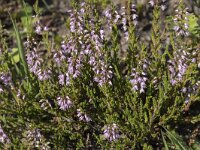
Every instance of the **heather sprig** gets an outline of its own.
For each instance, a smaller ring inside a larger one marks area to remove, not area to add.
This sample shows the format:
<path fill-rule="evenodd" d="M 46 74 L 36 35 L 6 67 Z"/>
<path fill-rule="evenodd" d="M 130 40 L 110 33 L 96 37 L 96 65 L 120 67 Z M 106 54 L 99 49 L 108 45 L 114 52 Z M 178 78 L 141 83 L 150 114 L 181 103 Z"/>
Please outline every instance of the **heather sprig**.
<path fill-rule="evenodd" d="M 28 45 L 29 40 L 28 38 L 27 44 L 26 42 L 27 46 L 27 48 L 26 46 L 27 52 L 26 57 L 29 69 L 30 72 L 35 74 L 38 78 L 38 79 L 42 81 L 45 80 L 49 79 L 51 77 L 51 73 L 52 73 L 50 69 L 48 68 L 43 69 L 44 58 L 43 57 L 36 46 L 37 44 L 39 43 L 34 42 L 34 44 L 35 46 L 29 47 L 30 45 L 30 43 Z"/>
<path fill-rule="evenodd" d="M 173 28 L 175 32 L 176 35 L 179 36 L 188 36 L 189 34 L 189 30 L 188 32 L 189 24 L 188 26 L 189 21 L 188 17 L 189 15 L 188 8 L 183 9 L 183 8 L 181 9 L 176 9 L 175 12 L 176 14 L 173 20 L 174 20 L 174 24 L 175 24 Z"/>
<path fill-rule="evenodd" d="M 103 130 L 104 136 L 105 138 L 111 142 L 116 140 L 120 137 L 119 132 L 118 126 L 114 123 L 110 125 L 106 125 L 104 128 L 104 132 Z"/>

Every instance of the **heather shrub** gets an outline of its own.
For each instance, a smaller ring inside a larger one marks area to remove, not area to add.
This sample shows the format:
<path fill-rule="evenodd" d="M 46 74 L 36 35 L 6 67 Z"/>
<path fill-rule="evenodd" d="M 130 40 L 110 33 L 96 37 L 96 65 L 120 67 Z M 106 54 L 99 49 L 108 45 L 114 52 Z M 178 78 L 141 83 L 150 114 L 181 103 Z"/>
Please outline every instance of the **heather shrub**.
<path fill-rule="evenodd" d="M 180 127 L 184 125 L 199 125 L 199 112 L 191 115 L 187 113 L 195 105 L 199 105 L 200 86 L 199 75 L 200 66 L 199 47 L 199 33 L 198 16 L 188 12 L 182 1 L 172 15 L 165 17 L 165 1 L 158 2 L 151 1 L 147 4 L 152 13 L 150 37 L 148 42 L 143 39 L 139 27 L 140 23 L 137 5 L 130 3 L 123 7 L 118 8 L 114 6 L 106 10 L 96 3 L 72 3 L 72 9 L 68 11 L 69 18 L 66 22 L 67 35 L 60 40 L 56 39 L 49 28 L 41 25 L 40 17 L 42 13 L 36 3 L 33 10 L 36 16 L 28 15 L 29 9 L 24 2 L 24 10 L 25 14 L 22 27 L 20 28 L 12 18 L 15 36 L 17 43 L 17 48 L 10 50 L 3 33 L 4 29 L 1 25 L 0 58 L 0 133 L 1 148 L 14 149 L 137 149 L 163 149 L 169 141 L 169 149 L 178 149 L 176 143 L 170 142 L 170 130 L 177 129 L 176 131 L 181 133 Z M 196 142 L 189 142 L 185 147 L 190 146 Z M 25 29 L 24 34 L 19 31 Z"/>

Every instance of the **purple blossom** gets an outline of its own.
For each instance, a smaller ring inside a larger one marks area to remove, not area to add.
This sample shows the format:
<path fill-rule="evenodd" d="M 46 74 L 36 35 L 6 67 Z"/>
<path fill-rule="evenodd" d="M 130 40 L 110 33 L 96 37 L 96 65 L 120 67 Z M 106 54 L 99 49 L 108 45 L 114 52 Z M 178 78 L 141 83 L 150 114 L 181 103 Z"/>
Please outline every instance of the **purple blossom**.
<path fill-rule="evenodd" d="M 106 10 L 105 13 L 105 17 L 106 15 L 107 19 L 111 20 L 112 18 L 112 14 L 111 16 L 110 10 Z"/>
<path fill-rule="evenodd" d="M 138 72 L 136 68 L 132 68 L 132 71 L 130 77 L 130 79 L 131 77 L 130 82 L 132 86 L 132 90 L 135 91 L 139 91 L 140 93 L 144 93 L 145 91 L 147 79 L 147 74 L 146 72 L 148 67 L 150 63 L 145 59 L 143 60 L 138 62 L 138 64 L 141 68 L 142 71 Z"/>
<path fill-rule="evenodd" d="M 184 10 L 180 9 L 182 10 L 176 9 L 175 12 L 176 14 L 173 20 L 174 22 L 174 26 L 173 28 L 175 32 L 177 35 L 178 36 L 187 36 L 189 35 L 188 26 L 189 28 L 188 22 L 189 24 L 188 17 L 189 13 L 186 11 L 189 9 L 185 8 Z M 184 17 L 184 21 L 183 19 Z"/>
<path fill-rule="evenodd" d="M 39 80 L 43 81 L 48 79 L 51 78 L 52 73 L 51 70 L 44 70 L 39 69 L 39 71 L 38 69 L 36 75 L 37 75 Z"/>
<path fill-rule="evenodd" d="M 90 47 L 87 46 L 87 49 L 84 48 L 86 48 L 85 44 L 88 39 L 88 30 L 85 29 L 84 17 L 85 13 L 85 4 L 84 2 L 81 6 L 81 7 L 80 11 L 76 10 L 70 11 L 70 27 L 71 33 L 75 33 L 77 37 L 73 36 L 72 35 L 66 43 L 64 42 L 61 43 L 61 52 L 58 53 L 60 54 L 55 54 L 55 58 L 57 58 L 57 60 L 55 59 L 58 63 L 59 64 L 61 63 L 58 61 L 64 60 L 67 64 L 67 69 L 65 75 L 59 75 L 59 83 L 64 86 L 64 82 L 66 85 L 69 85 L 73 78 L 74 79 L 75 79 L 81 75 L 81 70 L 83 66 L 83 62 L 85 61 L 85 55 L 88 55 L 90 52 Z M 102 36 L 103 39 L 103 33 L 101 30 L 100 33 Z M 65 78 L 65 82 L 64 81 Z"/>
<path fill-rule="evenodd" d="M 67 55 L 70 54 L 74 51 L 76 44 L 75 45 L 76 41 L 72 38 L 70 36 L 70 38 L 67 42 L 66 44 L 63 40 L 61 43 L 61 52 L 59 52 L 63 55 Z"/>
<path fill-rule="evenodd" d="M 44 26 L 44 28 L 41 24 L 39 19 L 37 18 L 38 19 L 35 24 L 35 33 L 36 33 L 40 35 L 45 31 L 48 31 L 49 30 L 47 26 Z M 39 17 L 37 16 L 32 16 L 35 17 Z"/>
<path fill-rule="evenodd" d="M 67 72 L 66 74 L 66 85 L 69 85 L 70 83 L 70 76 Z"/>
<path fill-rule="evenodd" d="M 37 76 L 39 80 L 43 81 L 48 79 L 51 78 L 52 73 L 50 69 L 42 69 L 42 68 L 44 65 L 44 61 L 43 57 L 41 53 L 40 54 L 38 53 L 36 48 L 34 47 L 35 46 L 31 47 L 31 43 L 28 39 L 27 41 L 26 48 L 29 49 L 29 50 L 26 55 L 26 58 L 27 62 L 30 72 L 31 72 Z M 37 44 L 36 42 L 35 44 Z"/>
<path fill-rule="evenodd" d="M 144 89 L 146 88 L 146 84 L 147 78 L 145 73 L 140 73 L 135 71 L 137 70 L 134 68 L 132 70 L 132 75 L 131 73 L 132 80 L 131 78 L 130 82 L 132 85 L 132 90 L 135 91 L 139 91 L 140 93 L 144 93 L 145 91 Z"/>
<path fill-rule="evenodd" d="M 50 29 L 46 26 L 42 29 L 44 29 L 44 31 L 48 31 Z"/>
<path fill-rule="evenodd" d="M 84 20 L 85 10 L 85 4 L 84 4 L 82 5 L 81 6 L 81 7 L 79 11 L 75 9 L 76 10 L 70 11 L 69 10 L 70 14 L 70 29 L 71 33 L 74 33 L 83 34 L 84 28 L 84 23 L 83 25 Z"/>
<path fill-rule="evenodd" d="M 125 38 L 128 42 L 129 37 L 128 28 L 127 23 L 128 25 L 127 17 L 126 19 L 126 14 L 125 7 L 122 7 L 121 10 L 121 16 L 122 16 L 121 20 L 122 26 L 122 31 L 123 29 L 125 36 Z"/>
<path fill-rule="evenodd" d="M 76 30 L 76 22 L 75 15 L 74 14 L 70 14 L 70 30 L 73 34 Z"/>
<path fill-rule="evenodd" d="M 105 37 L 105 33 L 103 29 L 101 29 L 100 32 L 100 36 L 103 41 Z"/>
<path fill-rule="evenodd" d="M 122 19 L 122 26 L 123 24 L 122 28 L 124 32 L 126 32 L 128 28 L 127 27 L 127 20 L 124 16 Z"/>
<path fill-rule="evenodd" d="M 41 108 L 44 108 L 42 109 L 46 110 L 50 108 L 52 108 L 52 106 L 50 102 L 46 99 L 42 99 L 39 101 L 41 105 L 40 104 Z"/>
<path fill-rule="evenodd" d="M 117 23 L 120 18 L 121 20 L 121 16 L 117 11 L 113 12 L 115 13 L 115 16 L 114 23 Z"/>
<path fill-rule="evenodd" d="M 73 102 L 71 100 L 67 95 L 65 98 L 59 97 L 57 97 L 58 104 L 61 110 L 65 110 L 64 111 L 72 107 L 73 106 Z"/>
<path fill-rule="evenodd" d="M 161 5 L 161 10 L 164 11 L 167 9 L 166 5 Z"/>
<path fill-rule="evenodd" d="M 88 122 L 91 121 L 91 118 L 85 113 L 80 110 L 82 109 L 77 109 L 77 117 L 78 117 L 80 121 Z"/>
<path fill-rule="evenodd" d="M 38 25 L 38 27 L 37 25 L 35 31 L 37 34 L 41 34 L 42 32 L 42 27 Z"/>
<path fill-rule="evenodd" d="M 105 63 L 101 61 L 100 64 L 100 66 L 97 66 L 99 65 L 93 67 L 93 70 L 95 73 L 94 81 L 98 83 L 100 87 L 101 86 L 104 86 L 102 85 L 108 84 L 112 85 L 112 83 L 110 79 L 112 78 L 113 73 L 111 69 L 113 68 L 111 66 L 107 67 L 107 65 L 103 64 Z"/>
<path fill-rule="evenodd" d="M 155 3 L 154 0 L 150 0 L 149 3 L 152 7 L 156 4 Z"/>
<path fill-rule="evenodd" d="M 136 13 L 136 8 L 135 4 L 132 4 L 131 6 L 132 18 L 133 24 L 136 26 L 138 24 L 138 20 L 137 22 L 138 15 Z"/>
<path fill-rule="evenodd" d="M 110 29 L 111 32 L 113 24 L 111 23 L 113 23 L 112 19 L 113 21 L 111 10 L 109 9 L 105 11 L 104 14 L 106 18 L 107 27 Z M 115 21 L 117 21 L 116 19 Z"/>
<path fill-rule="evenodd" d="M 102 50 L 103 40 L 104 37 L 100 37 L 102 36 L 101 34 L 105 35 L 104 34 L 104 31 L 102 30 L 99 31 L 103 33 L 97 34 L 93 29 L 91 32 L 91 43 L 94 47 L 96 49 L 92 51 L 90 50 L 89 50 L 90 52 L 88 64 L 90 64 L 94 73 L 94 81 L 98 83 L 99 86 L 102 86 L 106 84 L 110 84 L 111 85 L 112 71 L 112 67 L 105 63 L 105 59 L 104 54 Z M 90 44 L 89 47 L 90 49 Z"/>
<path fill-rule="evenodd" d="M 13 85 L 12 80 L 11 74 L 7 72 L 8 73 L 5 73 L 1 72 L 0 75 L 0 81 L 6 86 L 12 86 Z"/>
<path fill-rule="evenodd" d="M 67 61 L 68 65 L 67 71 L 65 75 L 66 79 L 66 85 L 69 85 L 71 81 L 72 78 L 74 78 L 74 79 L 81 75 L 81 70 L 80 72 L 82 65 L 83 67 L 81 57 L 79 54 L 79 60 L 78 58 L 76 59 L 73 57 L 69 57 Z M 59 83 L 62 85 L 64 82 L 64 75 L 60 76 L 59 77 Z"/>
<path fill-rule="evenodd" d="M 176 85 L 177 83 L 182 81 L 182 79 L 188 68 L 188 66 L 191 62 L 192 63 L 194 57 L 192 53 L 186 52 L 186 50 L 179 49 L 178 51 L 174 52 L 174 59 L 170 60 L 168 60 L 168 67 L 170 74 L 170 81 L 172 85 Z"/>
<path fill-rule="evenodd" d="M 117 125 L 114 123 L 113 124 L 104 126 L 104 132 L 103 130 L 104 136 L 105 138 L 110 141 L 110 142 L 115 141 L 120 137 L 119 133 L 119 129 Z"/>
<path fill-rule="evenodd" d="M 165 11 L 167 7 L 166 8 L 166 4 L 165 4 L 167 0 L 149 0 L 149 5 L 150 3 L 151 7 L 155 7 L 154 6 L 159 4 L 162 11 Z"/>
<path fill-rule="evenodd" d="M 60 85 L 64 85 L 65 83 L 65 75 L 64 74 L 60 74 L 58 77 L 59 79 L 59 83 Z"/>
<path fill-rule="evenodd" d="M 57 51 L 59 52 L 55 52 L 53 56 L 53 58 L 59 67 L 60 67 L 62 63 L 66 58 L 64 54 L 63 55 L 62 51 Z"/>

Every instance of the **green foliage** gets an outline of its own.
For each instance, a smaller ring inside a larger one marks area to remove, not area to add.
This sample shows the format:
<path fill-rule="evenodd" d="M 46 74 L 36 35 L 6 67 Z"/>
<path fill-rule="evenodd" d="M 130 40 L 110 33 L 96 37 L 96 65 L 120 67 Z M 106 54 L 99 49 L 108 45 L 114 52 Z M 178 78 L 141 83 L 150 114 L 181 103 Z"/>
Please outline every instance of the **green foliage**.
<path fill-rule="evenodd" d="M 191 147 L 187 146 L 187 145 L 183 139 L 184 138 L 179 135 L 174 131 L 170 131 L 166 129 L 165 128 L 166 133 L 162 132 L 162 137 L 165 148 L 165 150 L 173 149 L 180 150 L 198 150 L 199 148 L 199 142 L 195 141 L 197 142 L 193 143 Z"/>
<path fill-rule="evenodd" d="M 28 6 L 24 1 L 23 3 L 23 15 L 21 16 L 21 20 L 23 27 L 23 28 L 28 35 L 26 36 L 31 36 L 29 35 L 33 34 L 33 21 L 34 19 L 32 17 L 33 13 L 32 11 L 33 11 L 31 6 Z"/>
<path fill-rule="evenodd" d="M 171 142 L 175 147 L 175 149 L 180 150 L 187 150 L 190 148 L 185 145 L 187 144 L 184 144 L 184 143 L 180 137 L 174 132 L 169 132 L 171 131 L 166 130 L 167 137 L 169 138 Z"/>
<path fill-rule="evenodd" d="M 10 15 L 13 24 L 14 30 L 16 36 L 18 49 L 20 60 L 20 70 L 23 77 L 27 77 L 28 75 L 28 67 L 25 56 L 24 48 L 22 42 L 20 33 L 17 27 L 15 22 Z"/>
<path fill-rule="evenodd" d="M 13 48 L 12 51 L 12 53 L 10 55 L 13 65 L 14 64 L 18 63 L 20 61 L 19 52 L 18 54 L 18 49 L 17 48 Z"/>
<path fill-rule="evenodd" d="M 0 34 L 0 81 L 0 126 L 5 136 L 0 148 L 21 149 L 118 149 L 136 149 L 140 150 L 167 149 L 177 149 L 181 150 L 198 149 L 198 142 L 189 147 L 180 135 L 173 130 L 167 130 L 174 127 L 178 127 L 183 124 L 196 124 L 200 123 L 199 110 L 193 117 L 185 115 L 192 105 L 199 101 L 199 66 L 198 42 L 187 42 L 193 40 L 193 36 L 179 35 L 178 30 L 173 31 L 174 23 L 162 21 L 162 12 L 159 5 L 155 5 L 153 9 L 152 27 L 149 42 L 144 42 L 140 37 L 137 25 L 132 22 L 130 14 L 120 15 L 124 20 L 116 21 L 112 18 L 117 11 L 114 7 L 110 9 L 111 19 L 105 17 L 98 4 L 106 5 L 107 1 L 91 1 L 80 6 L 74 2 L 70 17 L 66 22 L 68 33 L 65 38 L 54 37 L 52 32 L 45 29 L 39 22 L 39 17 L 42 13 L 36 2 L 33 8 L 37 16 L 32 18 L 32 8 L 23 2 L 23 11 L 25 15 L 20 19 L 24 33 L 18 28 L 18 24 L 11 18 L 13 25 L 17 46 L 10 51 L 4 37 Z M 189 17 L 189 31 L 196 36 L 197 19 L 192 13 Z M 0 26 L 0 33 L 4 33 L 2 26 Z M 40 31 L 35 31 L 36 27 L 40 27 Z M 182 19 L 178 24 L 185 23 Z M 126 18 L 126 23 L 120 25 Z M 162 127 L 168 127 L 164 131 Z M 29 43 L 24 46 L 24 42 Z"/>
<path fill-rule="evenodd" d="M 189 21 L 189 28 L 188 28 L 190 32 L 191 33 L 196 36 L 200 37 L 200 27 L 198 23 L 198 19 L 194 14 L 190 14 L 188 17 Z"/>

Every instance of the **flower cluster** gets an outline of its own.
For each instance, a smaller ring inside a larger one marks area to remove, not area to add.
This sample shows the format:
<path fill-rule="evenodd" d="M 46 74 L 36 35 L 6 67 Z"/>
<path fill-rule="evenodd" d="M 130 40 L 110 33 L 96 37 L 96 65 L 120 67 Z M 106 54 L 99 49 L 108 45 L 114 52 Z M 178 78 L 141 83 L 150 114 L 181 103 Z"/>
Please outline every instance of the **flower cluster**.
<path fill-rule="evenodd" d="M 120 11 L 114 10 L 109 10 L 111 9 L 106 10 L 104 14 L 107 20 L 106 19 L 107 24 L 111 30 L 114 25 L 120 25 L 121 23 L 122 27 L 121 28 L 124 33 L 125 37 L 125 38 L 128 42 L 129 36 L 129 26 L 132 25 L 136 26 L 138 23 L 137 19 L 138 17 L 136 10 L 136 6 L 135 4 L 131 4 L 130 12 L 127 12 L 128 7 L 127 9 L 125 6 L 121 7 Z"/>
<path fill-rule="evenodd" d="M 193 56 L 197 54 L 194 52 L 190 52 L 187 50 L 179 49 L 178 51 L 174 52 L 174 59 L 172 60 L 168 60 L 168 67 L 170 74 L 170 81 L 172 85 L 174 85 L 178 83 L 179 82 L 181 82 L 183 77 L 187 70 L 189 64 L 192 63 L 196 63 L 196 58 Z"/>
<path fill-rule="evenodd" d="M 43 107 L 43 110 L 48 110 L 46 109 L 52 108 L 52 104 L 48 101 L 50 100 L 44 99 L 42 99 L 39 101 L 41 105 L 40 105 L 42 109 Z"/>
<path fill-rule="evenodd" d="M 138 19 L 137 21 L 138 16 L 136 10 L 136 6 L 137 5 L 133 4 L 131 6 L 131 13 L 132 17 L 131 18 L 133 22 L 133 23 L 135 27 L 138 23 Z"/>
<path fill-rule="evenodd" d="M 8 71 L 7 73 L 1 72 L 0 75 L 0 93 L 3 92 L 3 86 L 8 86 L 6 87 L 11 86 L 12 88 L 13 84 L 11 75 Z"/>
<path fill-rule="evenodd" d="M 105 138 L 111 142 L 112 141 L 113 141 L 117 140 L 120 136 L 119 131 L 119 126 L 118 128 L 117 124 L 113 123 L 114 124 L 104 126 L 104 132 L 103 130 L 104 136 Z"/>
<path fill-rule="evenodd" d="M 82 65 L 81 63 L 81 59 L 79 58 L 77 58 L 77 59 L 73 57 L 69 57 L 67 61 L 68 65 L 68 69 L 65 75 L 66 75 L 66 85 L 69 85 L 70 84 L 70 80 L 71 76 L 73 78 L 77 78 L 81 73 L 80 74 L 80 69 Z"/>
<path fill-rule="evenodd" d="M 65 42 L 62 42 L 61 46 L 61 50 L 56 52 L 54 52 L 53 58 L 59 68 L 63 63 L 66 63 L 67 65 L 67 69 L 66 73 L 60 73 L 59 77 L 58 75 L 59 83 L 59 84 L 64 85 L 64 84 L 69 85 L 72 78 L 77 78 L 82 73 L 80 72 L 82 65 L 83 58 L 82 56 L 84 55 L 79 54 L 77 47 L 76 49 L 76 44 L 75 39 L 70 39 L 65 45 Z"/>
<path fill-rule="evenodd" d="M 127 24 L 128 26 L 128 21 L 126 17 L 126 8 L 123 6 L 121 9 L 121 13 L 122 17 L 121 21 L 122 25 L 122 30 L 124 31 L 126 40 L 128 40 L 129 35 L 128 31 L 128 27 Z"/>
<path fill-rule="evenodd" d="M 36 20 L 35 27 L 35 33 L 38 33 L 36 34 L 41 35 L 44 31 L 48 31 L 48 28 L 46 26 L 44 27 L 41 25 L 40 20 L 39 20 L 37 15 L 32 17 L 35 18 L 36 18 L 37 22 Z"/>
<path fill-rule="evenodd" d="M 188 17 L 189 15 L 188 8 L 184 8 L 186 9 L 176 9 L 175 12 L 176 14 L 173 20 L 174 20 L 174 26 L 173 28 L 177 36 L 188 36 L 189 34 L 188 27 L 189 29 L 188 21 L 189 23 Z"/>
<path fill-rule="evenodd" d="M 152 7 L 157 4 L 158 5 L 159 5 L 162 11 L 165 11 L 167 8 L 166 4 L 167 0 L 159 0 L 161 1 L 155 0 L 150 0 L 149 3 Z"/>
<path fill-rule="evenodd" d="M 143 71 L 142 72 L 138 72 L 136 68 L 132 68 L 132 71 L 130 76 L 131 78 L 130 82 L 132 86 L 132 90 L 135 91 L 139 91 L 140 93 L 144 93 L 145 91 L 146 85 L 146 81 L 148 80 L 146 71 L 149 65 L 149 63 L 145 58 L 143 61 L 139 61 L 139 63 L 138 63 L 141 67 Z"/>
<path fill-rule="evenodd" d="M 99 34 L 94 33 L 96 32 L 94 31 L 92 31 L 91 34 L 91 38 L 95 49 L 91 52 L 90 57 L 88 62 L 91 66 L 93 71 L 94 71 L 94 81 L 98 83 L 100 87 L 108 83 L 109 84 L 111 85 L 112 71 L 112 67 L 107 64 L 105 60 L 106 59 L 103 52 L 102 51 L 102 43 L 104 39 L 104 31 L 102 30 L 101 29 Z"/>
<path fill-rule="evenodd" d="M 92 120 L 87 114 L 82 111 L 80 110 L 82 109 L 77 109 L 77 117 L 78 117 L 80 121 L 88 122 Z"/>
<path fill-rule="evenodd" d="M 90 31 L 85 25 L 86 24 L 84 18 L 86 16 L 85 11 L 86 7 L 84 2 L 79 11 L 77 10 L 69 11 L 70 13 L 70 25 L 71 35 L 67 42 L 62 42 L 61 46 L 61 50 L 55 53 L 54 55 L 54 59 L 58 66 L 61 66 L 62 62 L 66 61 L 67 65 L 67 69 L 65 73 L 60 73 L 58 77 L 59 83 L 59 84 L 64 85 L 69 85 L 71 81 L 71 79 L 75 79 L 81 75 L 81 71 L 84 66 L 83 64 L 89 64 L 92 69 L 94 73 L 94 81 L 98 83 L 100 87 L 101 86 L 107 84 L 111 84 L 112 71 L 112 67 L 106 63 L 105 53 L 103 51 L 103 43 L 106 39 L 105 38 L 105 33 L 103 28 L 99 28 L 99 30 L 94 30 L 95 24 L 98 22 L 94 20 L 93 16 L 87 16 L 88 18 L 87 22 L 90 27 Z"/>
<path fill-rule="evenodd" d="M 95 74 L 94 81 L 98 83 L 99 86 L 104 86 L 102 85 L 108 84 L 112 85 L 112 83 L 110 79 L 112 78 L 112 75 L 113 73 L 111 69 L 113 68 L 111 66 L 107 66 L 103 61 L 98 61 L 100 62 L 93 62 L 95 63 L 95 67 L 94 65 L 93 70 Z"/>
<path fill-rule="evenodd" d="M 11 86 L 13 83 L 12 84 L 12 79 L 10 73 L 5 73 L 1 72 L 0 75 L 0 80 L 3 84 L 3 85 L 7 86 Z"/>
<path fill-rule="evenodd" d="M 71 35 L 66 43 L 64 40 L 61 44 L 61 48 L 59 51 L 55 52 L 53 56 L 54 60 L 57 64 L 60 67 L 63 62 L 67 63 L 67 69 L 65 73 L 60 73 L 58 77 L 59 81 L 59 84 L 64 85 L 69 85 L 71 81 L 71 79 L 74 79 L 81 75 L 81 69 L 83 65 L 84 59 L 84 54 L 81 50 L 85 48 L 84 39 L 85 34 L 87 31 L 85 28 L 84 18 L 85 14 L 85 3 L 82 3 L 81 6 L 80 10 L 76 10 L 76 9 L 72 11 L 72 10 L 69 11 L 70 15 L 70 29 Z"/>
<path fill-rule="evenodd" d="M 113 19 L 112 13 L 110 9 L 109 9 L 104 12 L 104 16 L 106 17 L 106 23 L 108 26 L 111 32 L 113 24 L 112 18 Z M 116 10 L 115 12 L 115 16 L 114 23 L 116 24 L 121 17 L 121 16 Z"/>
<path fill-rule="evenodd" d="M 60 44 L 62 44 L 61 47 L 62 50 L 60 51 L 52 50 L 53 56 L 53 60 L 57 63 L 55 64 L 59 67 L 62 67 L 60 66 L 64 63 L 62 62 L 65 61 L 66 57 L 63 52 L 64 49 L 64 52 L 67 48 L 64 42 L 64 41 Z"/>
<path fill-rule="evenodd" d="M 27 51 L 28 49 L 26 56 L 27 61 L 29 69 L 29 71 L 33 73 L 37 76 L 39 80 L 43 81 L 49 79 L 51 76 L 52 72 L 50 69 L 44 70 L 46 69 L 42 69 L 42 66 L 44 62 L 44 60 L 42 56 L 42 53 L 39 53 L 37 48 L 36 47 L 36 46 L 38 43 L 34 41 L 32 42 L 29 40 L 28 39 L 26 43 L 25 43 Z"/>
<path fill-rule="evenodd" d="M 57 97 L 58 107 L 59 105 L 60 109 L 65 111 L 66 110 L 72 107 L 73 106 L 73 102 L 71 100 L 67 95 L 65 98 L 59 97 Z"/>
<path fill-rule="evenodd" d="M 137 72 L 135 68 L 132 69 L 131 77 L 133 77 L 130 81 L 130 82 L 132 85 L 132 90 L 135 91 L 139 91 L 140 93 L 144 93 L 145 91 L 147 78 L 146 75 L 148 75 L 144 72 L 140 72 L 142 73 Z"/>

